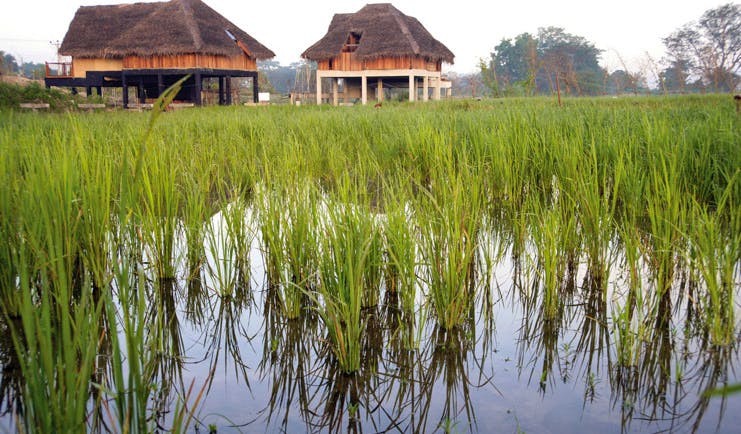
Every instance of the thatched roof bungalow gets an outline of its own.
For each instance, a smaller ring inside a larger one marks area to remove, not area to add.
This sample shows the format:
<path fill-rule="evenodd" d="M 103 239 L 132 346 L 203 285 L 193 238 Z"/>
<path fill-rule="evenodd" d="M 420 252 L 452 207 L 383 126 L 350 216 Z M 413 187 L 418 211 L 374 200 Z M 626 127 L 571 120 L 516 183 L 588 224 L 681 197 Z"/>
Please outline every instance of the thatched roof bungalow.
<path fill-rule="evenodd" d="M 202 78 L 219 78 L 220 103 L 230 103 L 229 82 L 231 77 L 252 77 L 254 92 L 257 99 L 257 60 L 272 58 L 274 53 L 200 0 L 172 0 L 165 2 L 79 7 L 59 49 L 59 54 L 72 57 L 71 65 L 61 69 L 63 74 L 54 74 L 47 68 L 47 86 L 83 86 L 87 88 L 107 86 L 124 88 L 124 99 L 128 96 L 127 87 L 136 85 L 140 100 L 157 97 L 165 87 L 187 74 L 192 74 L 188 88 L 195 103 L 199 104 Z"/>
<path fill-rule="evenodd" d="M 417 19 L 404 14 L 389 3 L 367 5 L 354 14 L 335 14 L 324 37 L 307 49 L 302 55 L 305 59 L 316 61 L 318 66 L 317 81 L 317 102 L 321 103 L 323 99 L 321 88 L 322 78 L 332 78 L 333 100 L 336 105 L 340 88 L 346 93 L 345 100 L 353 97 L 353 90 L 359 91 L 362 104 L 367 102 L 368 78 L 377 78 L 376 100 L 383 100 L 384 94 L 383 84 L 394 87 L 408 79 L 409 100 L 415 100 L 420 90 L 423 101 L 428 99 L 430 86 L 434 89 L 433 98 L 439 99 L 441 88 L 446 87 L 441 75 L 442 62 L 453 64 L 454 55 L 446 46 L 433 37 Z"/>

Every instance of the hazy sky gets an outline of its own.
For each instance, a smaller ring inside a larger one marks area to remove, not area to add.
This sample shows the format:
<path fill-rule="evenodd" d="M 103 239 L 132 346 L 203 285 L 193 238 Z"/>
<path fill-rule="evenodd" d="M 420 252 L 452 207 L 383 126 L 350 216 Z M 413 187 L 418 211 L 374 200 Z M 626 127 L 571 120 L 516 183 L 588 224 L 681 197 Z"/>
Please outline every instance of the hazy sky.
<path fill-rule="evenodd" d="M 729 2 L 720 0 L 621 0 L 499 1 L 463 0 L 439 2 L 416 0 L 396 0 L 392 3 L 405 14 L 415 17 L 439 40 L 455 53 L 455 64 L 444 69 L 460 72 L 470 72 L 476 69 L 479 58 L 486 57 L 503 38 L 512 38 L 523 32 L 536 33 L 539 27 L 555 26 L 564 28 L 568 33 L 584 37 L 603 50 L 602 64 L 611 70 L 621 67 L 617 53 L 630 65 L 636 65 L 646 58 L 646 51 L 657 61 L 665 54 L 660 40 L 685 23 L 699 19 L 703 12 Z M 207 4 L 275 52 L 277 60 L 285 65 L 298 60 L 302 52 L 324 35 L 334 13 L 356 12 L 369 0 L 259 1 L 233 0 L 204 0 Z M 56 50 L 50 41 L 61 41 L 78 7 L 84 5 L 130 3 L 134 0 L 4 0 L 0 22 L 0 49 L 26 61 L 40 62 L 56 59 Z"/>

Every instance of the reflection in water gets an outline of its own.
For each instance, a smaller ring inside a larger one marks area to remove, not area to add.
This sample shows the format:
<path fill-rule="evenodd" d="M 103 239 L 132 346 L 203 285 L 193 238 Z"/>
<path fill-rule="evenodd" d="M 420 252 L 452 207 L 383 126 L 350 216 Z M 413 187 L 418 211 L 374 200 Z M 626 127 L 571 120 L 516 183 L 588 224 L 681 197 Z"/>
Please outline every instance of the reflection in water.
<path fill-rule="evenodd" d="M 21 397 L 21 390 L 23 386 L 23 382 L 20 370 L 20 366 L 14 346 L 10 328 L 7 321 L 15 321 L 18 323 L 13 326 L 15 330 L 20 330 L 20 319 L 6 319 L 6 315 L 0 314 L 0 365 L 2 368 L 0 375 L 0 416 L 16 414 L 21 414 L 23 410 L 23 403 Z"/>
<path fill-rule="evenodd" d="M 479 272 L 484 283 L 477 286 L 475 302 L 462 326 L 446 330 L 424 321 L 424 305 L 416 299 L 418 311 L 408 312 L 398 291 L 383 291 L 380 306 L 364 310 L 360 371 L 352 375 L 343 374 L 327 347 L 326 333 L 314 307 L 304 304 L 297 319 L 287 319 L 278 289 L 264 281 L 252 286 L 249 278 L 263 279 L 260 257 L 242 252 L 220 270 L 233 274 L 214 276 L 215 266 L 202 258 L 185 265 L 187 279 L 148 281 L 141 272 L 129 276 L 137 297 L 146 297 L 146 347 L 152 349 L 146 373 L 148 383 L 156 385 L 148 400 L 155 427 L 165 427 L 180 395 L 193 378 L 204 379 L 203 373 L 221 369 L 231 389 L 221 397 L 219 386 L 209 376 L 206 400 L 211 407 L 198 415 L 201 429 L 210 423 L 209 417 L 227 407 L 235 389 L 244 391 L 237 410 L 227 412 L 215 423 L 252 431 L 387 432 L 486 431 L 496 427 L 512 433 L 521 427 L 496 424 L 512 420 L 502 415 L 521 401 L 523 407 L 542 406 L 547 416 L 519 412 L 527 431 L 557 430 L 554 412 L 580 422 L 586 432 L 619 425 L 622 432 L 659 431 L 705 432 L 717 427 L 725 431 L 740 417 L 725 409 L 739 403 L 738 397 L 709 398 L 706 391 L 737 382 L 738 345 L 714 346 L 696 302 L 702 288 L 680 268 L 675 274 L 682 280 L 654 297 L 650 282 L 635 282 L 631 268 L 626 283 L 614 276 L 605 276 L 570 258 L 557 289 L 558 296 L 545 313 L 541 274 L 528 256 L 528 243 L 523 241 L 517 256 L 502 246 L 479 264 L 500 269 Z M 19 392 L 23 386 L 5 315 L 0 318 L 0 411 L 8 421 L 23 410 Z M 102 322 L 98 364 L 92 383 L 111 385 L 109 326 Z M 90 426 L 103 432 L 112 428 L 102 406 L 90 417 Z M 508 373 L 507 357 L 516 356 L 517 368 Z M 94 390 L 92 399 L 107 399 L 101 389 Z M 231 283 L 229 288 L 215 288 L 218 279 Z"/>
<path fill-rule="evenodd" d="M 173 279 L 160 279 L 152 286 L 155 293 L 151 299 L 155 301 L 149 304 L 145 322 L 150 325 L 149 332 L 146 337 L 151 356 L 147 369 L 149 373 L 149 383 L 158 385 L 152 398 L 154 416 L 157 421 L 158 427 L 164 429 L 164 418 L 174 407 L 173 385 L 179 385 L 182 391 L 185 391 L 182 375 L 184 351 L 181 328 L 177 309 L 181 292 L 177 282 Z"/>
<path fill-rule="evenodd" d="M 285 319 L 279 294 L 271 287 L 265 297 L 265 318 L 263 339 L 262 358 L 258 367 L 261 381 L 270 382 L 268 405 L 260 412 L 265 414 L 265 424 L 269 425 L 275 420 L 283 431 L 289 431 L 289 422 L 292 410 L 297 406 L 300 417 L 306 427 L 310 426 L 312 414 L 309 399 L 309 381 L 314 355 L 317 351 L 319 322 L 316 314 L 307 310 L 300 319 Z"/>

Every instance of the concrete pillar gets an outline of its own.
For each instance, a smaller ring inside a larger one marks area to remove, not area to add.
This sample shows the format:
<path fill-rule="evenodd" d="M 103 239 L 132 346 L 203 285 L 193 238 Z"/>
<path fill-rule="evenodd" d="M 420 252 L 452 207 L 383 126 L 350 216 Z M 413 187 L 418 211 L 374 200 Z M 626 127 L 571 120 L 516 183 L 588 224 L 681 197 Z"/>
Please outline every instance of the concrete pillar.
<path fill-rule="evenodd" d="M 365 74 L 363 74 L 361 78 L 361 99 L 362 105 L 366 105 L 367 103 L 367 89 L 368 87 L 367 78 Z"/>
<path fill-rule="evenodd" d="M 424 74 L 423 79 L 423 91 L 422 100 L 426 102 L 427 101 L 429 100 L 429 76 Z"/>
<path fill-rule="evenodd" d="M 332 95 L 333 101 L 333 105 L 336 106 L 338 105 L 339 78 L 334 78 L 332 81 L 332 85 L 333 91 Z"/>
<path fill-rule="evenodd" d="M 377 98 L 378 102 L 382 102 L 384 100 L 383 85 L 382 78 L 378 77 L 377 92 Z"/>
<path fill-rule="evenodd" d="M 433 96 L 434 100 L 440 100 L 441 98 L 441 84 L 442 78 L 443 77 L 440 76 L 436 77 L 436 78 L 434 90 L 434 94 Z"/>
<path fill-rule="evenodd" d="M 322 101 L 322 80 L 321 76 L 320 71 L 317 70 L 316 75 L 316 99 L 317 105 L 321 105 Z"/>
<path fill-rule="evenodd" d="M 411 102 L 415 101 L 416 97 L 416 83 L 415 76 L 410 74 L 409 79 L 409 101 Z"/>

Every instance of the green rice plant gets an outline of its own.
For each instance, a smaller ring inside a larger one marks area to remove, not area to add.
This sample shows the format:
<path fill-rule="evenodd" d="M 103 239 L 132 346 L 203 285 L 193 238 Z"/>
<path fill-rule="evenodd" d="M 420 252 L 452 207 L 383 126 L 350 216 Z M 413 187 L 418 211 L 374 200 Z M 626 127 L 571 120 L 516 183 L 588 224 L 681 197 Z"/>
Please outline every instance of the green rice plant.
<path fill-rule="evenodd" d="M 372 239 L 369 235 L 373 233 L 375 224 L 373 218 L 364 210 L 351 204 L 350 200 L 338 202 L 327 202 L 319 264 L 320 283 L 317 293 L 317 303 L 320 316 L 327 330 L 333 351 L 340 368 L 347 373 L 354 373 L 360 368 L 361 348 L 361 337 L 364 327 L 364 321 L 361 311 L 366 301 L 367 293 L 365 275 L 369 262 Z M 348 183 L 345 179 L 340 196 L 349 199 Z"/>
<path fill-rule="evenodd" d="M 475 295 L 475 259 L 478 249 L 478 234 L 483 221 L 480 181 L 474 175 L 473 169 L 465 167 L 463 162 L 460 174 L 451 170 L 445 175 L 445 169 L 438 169 L 443 172 L 433 179 L 432 192 L 419 201 L 420 253 L 425 269 L 430 301 L 438 324 L 445 329 L 452 329 L 461 325 L 465 319 Z"/>
<path fill-rule="evenodd" d="M 181 199 L 179 212 L 184 232 L 187 252 L 187 268 L 189 272 L 189 279 L 199 278 L 193 273 L 200 269 L 205 257 L 204 245 L 205 225 L 211 216 L 212 210 L 209 204 L 209 196 L 212 186 L 217 184 L 218 180 L 212 178 L 216 176 L 211 170 L 198 170 L 194 167 L 185 166 L 182 180 L 178 183 Z M 207 163 L 206 167 L 213 167 Z"/>
<path fill-rule="evenodd" d="M 737 214 L 731 215 L 728 230 L 723 229 L 723 217 L 726 207 L 730 205 L 728 201 L 730 195 L 726 194 L 716 210 L 711 212 L 706 206 L 695 203 L 692 209 L 691 228 L 692 251 L 691 264 L 699 271 L 706 290 L 699 293 L 699 309 L 704 316 L 704 323 L 710 337 L 711 344 L 718 346 L 732 345 L 736 338 L 735 304 L 736 278 L 739 267 L 739 252 L 738 247 L 741 243 L 741 217 Z M 733 186 L 733 179 L 726 192 L 731 193 Z M 738 171 L 734 180 L 738 182 Z"/>
<path fill-rule="evenodd" d="M 139 216 L 141 223 L 141 231 L 146 251 L 146 257 L 154 271 L 154 275 L 159 279 L 174 279 L 178 259 L 176 255 L 176 242 L 180 234 L 180 222 L 178 216 L 181 205 L 181 196 L 176 181 L 177 168 L 170 165 L 171 158 L 161 151 L 151 153 L 143 169 L 141 179 L 141 192 L 142 196 Z"/>
<path fill-rule="evenodd" d="M 406 198 L 394 195 L 386 200 L 387 206 L 385 224 L 383 230 L 387 260 L 384 272 L 387 292 L 399 294 L 402 312 L 406 315 L 412 314 L 416 306 L 416 292 L 417 242 L 414 229 L 411 224 L 414 220 L 410 209 L 407 205 Z"/>
<path fill-rule="evenodd" d="M 259 203 L 258 218 L 263 241 L 268 280 L 274 290 L 278 291 L 278 299 L 286 316 L 290 319 L 298 319 L 305 304 L 305 291 L 310 291 L 314 288 L 317 274 L 316 265 L 317 243 L 316 232 L 317 219 L 316 196 L 310 183 L 306 182 L 295 186 L 258 192 Z"/>
<path fill-rule="evenodd" d="M 649 232 L 644 243 L 645 254 L 656 285 L 656 300 L 660 300 L 669 290 L 673 281 L 680 254 L 687 247 L 685 243 L 687 204 L 677 183 L 675 178 L 678 172 L 676 167 L 677 161 L 675 156 L 670 162 L 664 157 L 658 157 L 659 161 L 652 171 L 646 199 L 646 211 L 649 224 Z"/>
<path fill-rule="evenodd" d="M 363 274 L 363 290 L 362 308 L 372 308 L 378 306 L 381 289 L 381 283 L 383 279 L 384 257 L 384 244 L 381 226 L 378 219 L 368 212 L 361 217 L 362 229 L 369 242 L 366 262 L 367 264 Z"/>
<path fill-rule="evenodd" d="M 207 273 L 210 278 L 211 289 L 222 295 L 236 295 L 234 291 L 249 291 L 250 263 L 250 252 L 255 236 L 255 231 L 252 227 L 252 210 L 243 194 L 226 186 L 219 186 L 220 198 L 217 203 L 223 204 L 219 212 L 215 213 L 204 226 Z"/>
<path fill-rule="evenodd" d="M 318 216 L 317 204 L 319 200 L 313 183 L 307 180 L 299 181 L 295 189 L 288 197 L 287 215 L 288 221 L 287 232 L 285 241 L 289 267 L 291 271 L 292 282 L 305 290 L 311 290 L 316 286 L 317 278 L 317 266 L 318 244 L 317 236 Z"/>
<path fill-rule="evenodd" d="M 621 164 L 617 163 L 610 173 L 599 167 L 597 147 L 596 143 L 592 142 L 586 164 L 582 164 L 581 171 L 578 175 L 574 172 L 573 186 L 568 192 L 578 213 L 578 221 L 583 242 L 588 259 L 588 268 L 590 277 L 596 289 L 605 292 L 611 266 L 613 261 L 611 243 L 614 237 L 614 218 L 616 205 L 623 174 Z"/>
<path fill-rule="evenodd" d="M 11 168 L 11 162 L 9 156 L 10 152 L 3 150 L 0 154 L 0 181 L 4 187 L 0 191 L 0 265 L 0 304 L 3 308 L 1 313 L 13 317 L 17 317 L 19 313 L 20 301 L 16 280 L 18 273 L 16 266 L 18 262 L 15 257 L 18 253 L 18 246 L 21 240 L 16 229 L 17 214 L 15 211 L 18 194 L 17 189 L 18 180 Z"/>
<path fill-rule="evenodd" d="M 102 306 L 108 330 L 104 337 L 107 342 L 105 357 L 108 361 L 106 383 L 97 386 L 113 399 L 104 402 L 105 412 L 110 419 L 108 425 L 122 432 L 149 432 L 155 429 L 155 420 L 148 405 L 158 392 L 158 386 L 150 383 L 157 368 L 157 360 L 160 355 L 157 351 L 164 343 L 161 332 L 156 332 L 157 326 L 162 330 L 167 324 L 166 315 L 156 315 L 154 324 L 148 323 L 152 318 L 147 315 L 149 302 L 143 282 L 148 282 L 143 268 L 138 267 L 138 259 L 119 247 L 113 250 L 115 256 L 112 260 L 116 294 L 107 291 L 102 293 Z M 126 243 L 126 236 L 137 238 L 137 231 L 129 229 L 137 223 L 133 218 L 137 198 L 130 186 L 135 185 L 143 176 L 141 167 L 147 148 L 147 143 L 155 121 L 179 90 L 186 77 L 163 93 L 156 103 L 146 132 L 132 169 L 128 160 L 124 156 L 122 182 L 118 221 L 119 228 L 116 243 Z M 189 410 L 179 404 L 175 408 L 172 430 L 177 432 L 188 428 L 203 391 L 196 397 L 195 406 Z M 190 395 L 190 389 L 185 396 L 186 403 Z M 150 205 L 158 203 L 149 199 Z M 163 308 L 157 311 L 164 314 Z"/>
<path fill-rule="evenodd" d="M 113 230 L 114 215 L 115 211 L 112 198 L 116 195 L 114 179 L 114 167 L 109 159 L 102 158 L 94 165 L 89 163 L 95 159 L 80 158 L 80 170 L 85 181 L 81 190 L 80 204 L 82 216 L 79 231 L 81 239 L 81 247 L 84 253 L 82 258 L 85 269 L 91 274 L 95 288 L 108 288 L 112 277 L 110 261 L 111 257 L 110 252 L 113 246 L 111 234 Z"/>
<path fill-rule="evenodd" d="M 75 154 L 67 142 L 59 141 L 38 152 L 35 161 L 27 166 L 22 190 L 18 190 L 16 218 L 19 241 L 14 249 L 12 269 L 16 272 L 18 295 L 15 314 L 19 316 L 21 328 L 11 327 L 14 345 L 24 380 L 22 392 L 23 400 L 23 411 L 16 423 L 23 429 L 34 432 L 68 432 L 85 430 L 91 397 L 89 381 L 95 368 L 100 328 L 101 306 L 92 295 L 90 279 L 82 274 L 80 262 L 81 251 L 78 230 L 82 216 L 79 203 L 80 180 L 74 169 Z"/>
<path fill-rule="evenodd" d="M 554 320 L 560 317 L 560 312 L 564 302 L 562 294 L 562 289 L 566 274 L 567 262 L 561 238 L 565 224 L 562 220 L 562 212 L 558 209 L 542 209 L 531 203 L 530 207 L 534 209 L 530 212 L 534 220 L 532 227 L 532 236 L 537 252 L 537 269 L 541 277 L 543 294 L 542 308 L 545 320 Z"/>
<path fill-rule="evenodd" d="M 57 276 L 53 291 L 50 280 L 43 276 L 41 280 L 41 287 L 38 292 L 31 287 L 30 264 L 24 263 L 24 259 L 33 256 L 21 251 L 18 267 L 20 271 L 21 293 L 20 307 L 21 329 L 11 327 L 14 344 L 24 381 L 22 386 L 23 408 L 16 421 L 19 430 L 30 432 L 75 432 L 86 431 L 88 424 L 88 409 L 91 404 L 90 379 L 96 368 L 97 344 L 101 335 L 100 322 L 102 304 L 95 302 L 89 291 L 83 291 L 78 299 L 74 301 L 69 287 L 62 287 L 57 283 L 68 278 Z M 21 245 L 20 250 L 27 249 L 29 245 Z"/>
<path fill-rule="evenodd" d="M 288 220 L 284 217 L 283 202 L 284 198 L 280 191 L 265 187 L 258 190 L 257 200 L 258 206 L 258 222 L 262 238 L 264 258 L 268 283 L 272 286 L 276 287 L 287 284 L 290 279 L 285 275 L 288 270 L 286 254 L 284 246 L 283 234 L 288 229 L 284 227 Z"/>

